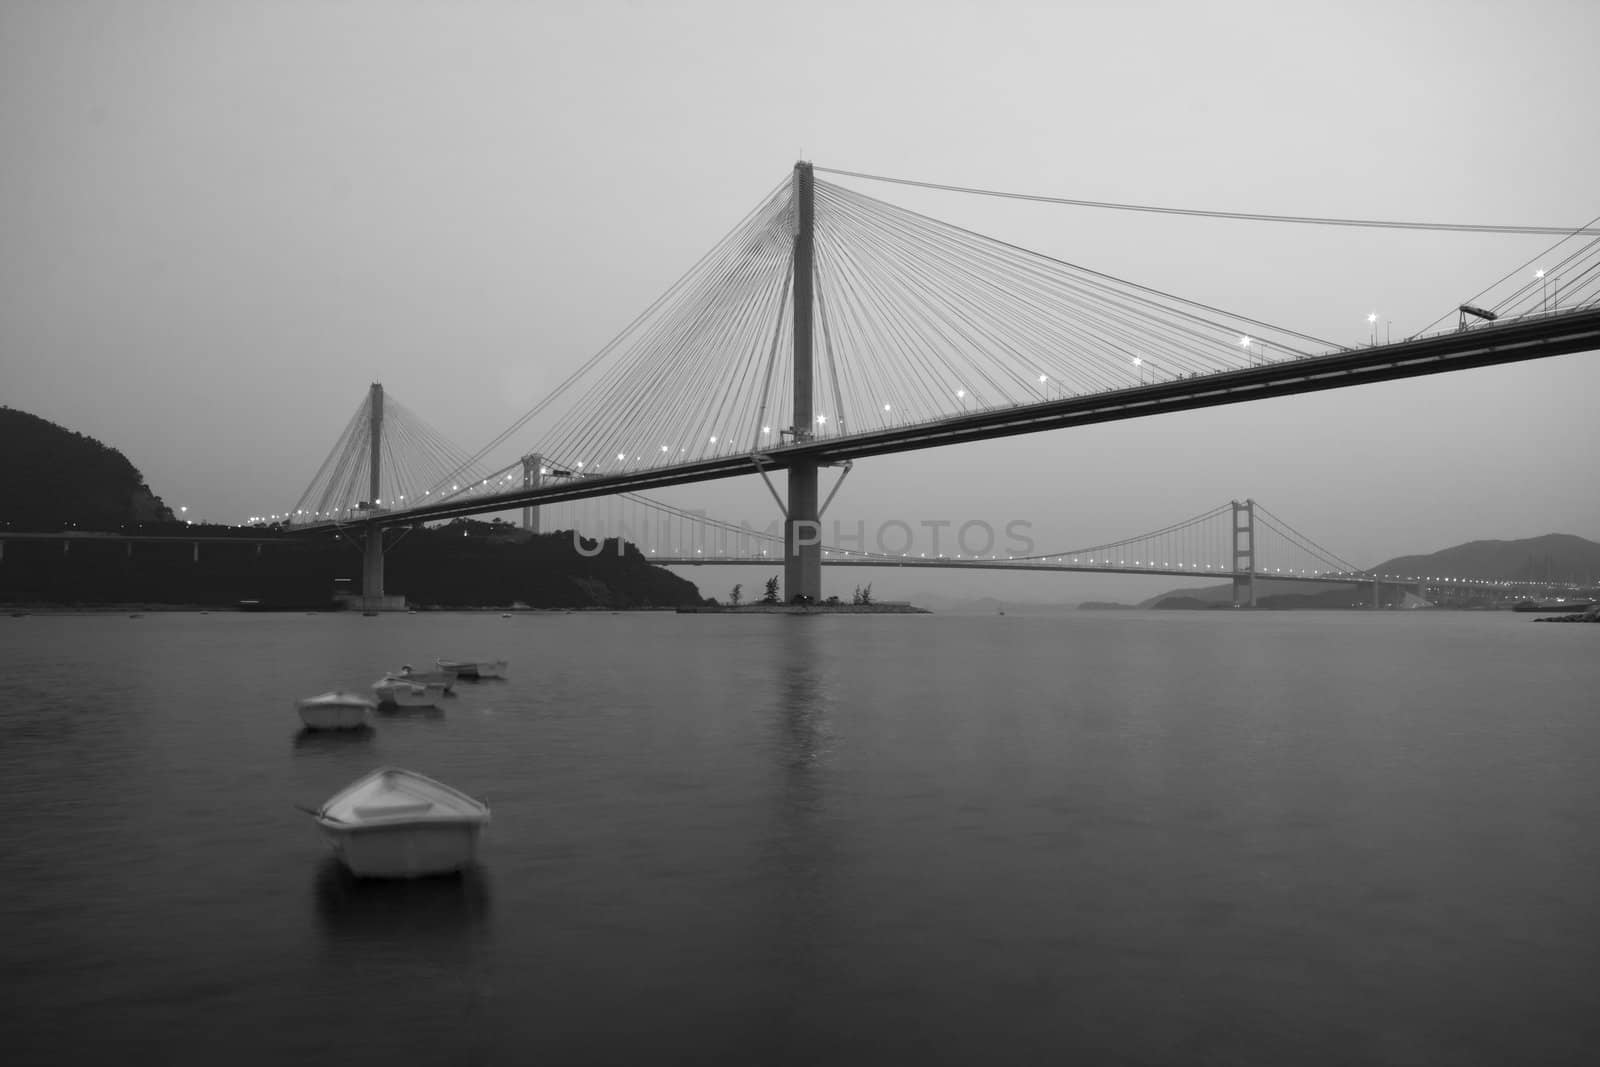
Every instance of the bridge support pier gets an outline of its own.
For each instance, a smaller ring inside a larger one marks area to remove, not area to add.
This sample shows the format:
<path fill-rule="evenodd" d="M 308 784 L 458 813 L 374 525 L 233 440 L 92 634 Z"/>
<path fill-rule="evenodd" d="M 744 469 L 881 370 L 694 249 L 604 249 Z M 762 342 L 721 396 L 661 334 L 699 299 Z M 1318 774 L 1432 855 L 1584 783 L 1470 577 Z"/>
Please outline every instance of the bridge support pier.
<path fill-rule="evenodd" d="M 522 484 L 524 488 L 537 488 L 542 487 L 545 469 L 543 457 L 535 452 L 522 458 L 523 475 Z M 536 534 L 540 533 L 540 508 L 536 504 L 522 508 L 522 526 L 524 530 Z"/>
<path fill-rule="evenodd" d="M 369 604 L 376 604 L 384 598 L 384 549 L 382 528 L 374 524 L 369 524 L 365 531 L 363 566 L 362 595 L 365 610 Z"/>
<path fill-rule="evenodd" d="M 819 471 L 816 463 L 802 463 L 788 468 L 788 504 L 784 527 L 784 596 L 791 602 L 797 594 L 808 596 L 813 602 L 821 600 L 821 536 L 818 502 L 819 490 Z"/>
<path fill-rule="evenodd" d="M 1374 610 L 1381 609 L 1382 605 L 1381 588 L 1380 580 L 1374 579 L 1372 586 L 1372 597 L 1371 606 Z"/>

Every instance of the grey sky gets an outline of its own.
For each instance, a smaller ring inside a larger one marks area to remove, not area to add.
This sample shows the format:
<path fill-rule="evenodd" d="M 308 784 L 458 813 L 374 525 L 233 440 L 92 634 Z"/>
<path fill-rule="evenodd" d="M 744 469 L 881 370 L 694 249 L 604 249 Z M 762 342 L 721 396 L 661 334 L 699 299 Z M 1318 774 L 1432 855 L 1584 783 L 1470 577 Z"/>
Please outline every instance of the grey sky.
<path fill-rule="evenodd" d="M 0 25 L 0 400 L 119 446 L 169 502 L 225 522 L 293 505 L 373 379 L 467 449 L 491 439 L 645 306 L 785 174 L 802 152 L 820 165 L 1023 192 L 1234 210 L 1497 223 L 1582 224 L 1600 212 L 1600 152 L 1586 108 L 1600 93 L 1600 10 L 1590 3 L 1101 4 L 929 3 L 718 3 L 257 2 L 7 3 Z M 1233 497 L 1252 496 L 1357 563 L 1474 539 L 1560 531 L 1600 538 L 1600 499 L 1592 492 L 1600 354 L 1541 362 L 860 463 L 833 508 L 841 518 L 1026 518 L 1052 547 L 1091 543 L 1163 525 Z M 836 179 L 873 195 L 1094 268 L 1349 345 L 1365 340 L 1371 311 L 1397 336 L 1419 329 L 1540 250 L 1546 239 L 1314 228 L 1143 216 L 967 198 Z M 677 491 L 675 501 L 765 523 L 772 505 L 758 482 Z"/>

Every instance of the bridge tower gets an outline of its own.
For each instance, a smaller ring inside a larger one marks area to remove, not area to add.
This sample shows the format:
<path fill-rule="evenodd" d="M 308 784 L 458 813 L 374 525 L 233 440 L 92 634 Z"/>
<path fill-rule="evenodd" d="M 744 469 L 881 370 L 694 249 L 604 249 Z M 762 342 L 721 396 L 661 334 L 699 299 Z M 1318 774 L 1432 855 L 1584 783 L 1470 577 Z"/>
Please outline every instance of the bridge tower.
<path fill-rule="evenodd" d="M 365 610 L 374 610 L 384 599 L 384 560 L 383 529 L 370 521 L 366 526 L 363 566 L 362 598 Z M 380 499 L 380 472 L 384 395 L 381 383 L 373 383 L 369 390 L 370 476 L 368 509 L 377 510 Z"/>
<path fill-rule="evenodd" d="M 1233 559 L 1232 598 L 1235 607 L 1243 606 L 1254 607 L 1256 603 L 1255 588 L 1254 524 L 1254 499 L 1248 499 L 1244 502 L 1232 501 L 1233 521 L 1232 553 Z"/>
<path fill-rule="evenodd" d="M 542 486 L 545 470 L 544 457 L 536 452 L 523 456 L 521 461 L 523 470 L 522 484 L 524 488 L 537 488 Z M 540 509 L 537 504 L 522 508 L 522 528 L 532 533 L 540 533 Z"/>
<path fill-rule="evenodd" d="M 814 436 L 812 343 L 814 260 L 814 177 L 811 163 L 797 162 L 794 170 L 796 223 L 793 251 L 793 413 L 792 438 L 796 444 L 810 440 Z M 815 461 L 801 461 L 788 468 L 788 499 L 784 527 L 784 598 L 792 601 L 796 595 L 805 595 L 815 601 L 821 600 L 821 552 L 818 498 L 819 468 Z"/>

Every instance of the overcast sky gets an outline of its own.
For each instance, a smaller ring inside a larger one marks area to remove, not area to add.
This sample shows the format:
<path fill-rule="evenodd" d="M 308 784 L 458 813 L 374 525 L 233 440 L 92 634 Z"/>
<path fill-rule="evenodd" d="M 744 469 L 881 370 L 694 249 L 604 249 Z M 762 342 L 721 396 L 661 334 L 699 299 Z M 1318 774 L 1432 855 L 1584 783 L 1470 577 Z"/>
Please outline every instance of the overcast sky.
<path fill-rule="evenodd" d="M 0 11 L 0 400 L 121 448 L 169 503 L 221 522 L 293 506 L 373 380 L 467 450 L 487 442 L 628 322 L 804 157 L 824 166 L 1037 194 L 1267 213 L 1576 226 L 1600 213 L 1600 150 L 1591 109 L 1600 92 L 1600 6 L 1593 3 L 942 3 L 631 3 L 147 0 L 128 3 L 2 0 Z M 1600 354 L 1585 355 L 862 462 L 834 504 L 831 518 L 1029 520 L 1042 547 L 1071 547 L 1137 533 L 1248 495 L 1358 564 L 1470 540 L 1568 532 L 1600 540 L 1600 505 L 1592 471 L 1600 438 Z M 1371 311 L 1398 337 L 1427 325 L 1545 247 L 1546 238 L 1316 228 L 1101 212 L 829 179 L 1027 247 L 1346 345 L 1365 341 Z M 764 525 L 773 507 L 759 481 L 678 490 L 673 500 Z"/>

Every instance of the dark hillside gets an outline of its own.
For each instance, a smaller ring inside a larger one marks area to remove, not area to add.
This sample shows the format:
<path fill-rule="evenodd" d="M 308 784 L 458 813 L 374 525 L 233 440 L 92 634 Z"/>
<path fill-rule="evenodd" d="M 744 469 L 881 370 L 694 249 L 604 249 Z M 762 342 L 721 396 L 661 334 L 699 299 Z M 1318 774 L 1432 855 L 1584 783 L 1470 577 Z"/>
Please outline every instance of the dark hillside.
<path fill-rule="evenodd" d="M 116 530 L 127 523 L 173 522 L 173 513 L 148 489 L 140 472 L 118 450 L 33 415 L 0 406 L 0 506 L 0 527 L 12 530 Z"/>

